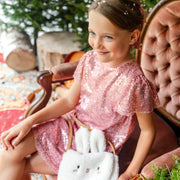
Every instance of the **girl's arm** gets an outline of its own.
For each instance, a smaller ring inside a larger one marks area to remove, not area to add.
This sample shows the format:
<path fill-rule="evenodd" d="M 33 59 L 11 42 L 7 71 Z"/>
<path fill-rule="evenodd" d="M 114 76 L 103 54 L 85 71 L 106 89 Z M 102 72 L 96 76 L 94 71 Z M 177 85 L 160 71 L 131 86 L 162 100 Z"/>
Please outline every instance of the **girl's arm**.
<path fill-rule="evenodd" d="M 152 115 L 152 113 L 137 113 L 137 116 L 139 124 L 141 131 L 138 141 L 135 153 L 132 160 L 130 164 L 124 173 L 120 176 L 118 180 L 128 180 L 134 177 L 140 170 L 144 161 L 147 156 L 150 149 L 154 140 L 155 134 L 155 127 Z"/>
<path fill-rule="evenodd" d="M 72 86 L 67 92 L 64 97 L 62 97 L 51 104 L 47 106 L 41 110 L 27 118 L 27 120 L 31 122 L 32 125 L 39 123 L 44 122 L 51 119 L 56 118 L 72 110 L 78 102 L 79 101 L 80 91 L 80 84 L 74 82 Z"/>
<path fill-rule="evenodd" d="M 1 134 L 1 140 L 5 149 L 7 150 L 9 148 L 13 148 L 21 142 L 24 137 L 28 134 L 34 124 L 36 124 L 44 122 L 51 119 L 56 118 L 68 112 L 74 108 L 77 103 L 79 99 L 80 93 L 80 84 L 74 83 L 67 93 L 66 94 L 66 95 L 58 100 L 47 106 L 41 110 L 30 116 L 15 126 Z"/>

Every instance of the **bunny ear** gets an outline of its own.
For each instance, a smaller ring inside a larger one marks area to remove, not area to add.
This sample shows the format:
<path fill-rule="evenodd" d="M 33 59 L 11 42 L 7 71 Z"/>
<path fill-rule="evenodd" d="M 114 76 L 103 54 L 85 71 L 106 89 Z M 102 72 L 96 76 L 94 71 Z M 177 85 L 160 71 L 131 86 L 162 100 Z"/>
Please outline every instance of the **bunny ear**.
<path fill-rule="evenodd" d="M 91 152 L 95 153 L 96 152 L 101 152 L 105 151 L 106 147 L 106 140 L 104 134 L 101 130 L 95 129 L 94 128 L 91 132 L 90 139 L 90 144 Z"/>
<path fill-rule="evenodd" d="M 89 141 L 90 133 L 88 129 L 86 128 L 81 127 L 76 133 L 75 135 L 76 147 L 77 151 L 81 153 L 88 153 L 90 148 Z"/>

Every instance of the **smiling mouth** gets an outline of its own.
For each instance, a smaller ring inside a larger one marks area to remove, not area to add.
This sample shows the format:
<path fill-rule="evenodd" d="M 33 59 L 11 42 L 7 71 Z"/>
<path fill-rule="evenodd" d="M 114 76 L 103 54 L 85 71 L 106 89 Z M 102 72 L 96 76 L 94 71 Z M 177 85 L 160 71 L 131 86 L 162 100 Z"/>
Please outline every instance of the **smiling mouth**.
<path fill-rule="evenodd" d="M 96 51 L 98 55 L 105 55 L 109 52 L 105 51 L 107 52 L 103 51 Z"/>

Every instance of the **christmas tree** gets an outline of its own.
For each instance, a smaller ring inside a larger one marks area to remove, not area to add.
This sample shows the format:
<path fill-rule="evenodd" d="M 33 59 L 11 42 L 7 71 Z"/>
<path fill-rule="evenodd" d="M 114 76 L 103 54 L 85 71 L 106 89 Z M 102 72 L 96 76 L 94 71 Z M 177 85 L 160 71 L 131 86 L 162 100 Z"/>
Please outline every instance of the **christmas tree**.
<path fill-rule="evenodd" d="M 92 0 L 70 0 L 72 1 L 66 0 L 29 0 L 1 0 L 1 6 L 4 16 L 8 19 L 4 20 L 0 20 L 1 30 L 6 29 L 9 27 L 17 27 L 26 31 L 31 28 L 31 32 L 30 36 L 34 39 L 34 44 L 36 47 L 36 40 L 40 31 L 46 31 L 47 28 L 53 29 L 57 29 L 63 31 L 76 32 L 78 36 L 84 40 L 84 38 L 87 38 L 87 25 L 88 27 L 87 17 L 88 5 L 92 3 Z M 81 41 L 84 42 L 86 41 Z"/>
<path fill-rule="evenodd" d="M 146 11 L 146 15 L 148 15 L 150 13 L 152 9 L 160 0 L 142 0 L 142 3 L 143 7 Z"/>

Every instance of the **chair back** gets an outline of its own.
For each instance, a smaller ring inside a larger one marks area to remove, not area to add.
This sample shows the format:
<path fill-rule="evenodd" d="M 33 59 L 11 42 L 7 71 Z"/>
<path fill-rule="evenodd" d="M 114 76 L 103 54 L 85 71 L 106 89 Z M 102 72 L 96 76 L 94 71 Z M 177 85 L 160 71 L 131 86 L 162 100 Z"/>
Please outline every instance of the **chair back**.
<path fill-rule="evenodd" d="M 149 15 L 143 28 L 141 40 L 142 44 L 141 50 L 137 51 L 137 58 L 146 76 L 149 80 L 155 87 L 157 90 L 160 102 L 162 107 L 158 109 L 163 115 L 176 125 L 180 127 L 180 0 L 162 0 L 154 7 L 152 11 Z"/>

